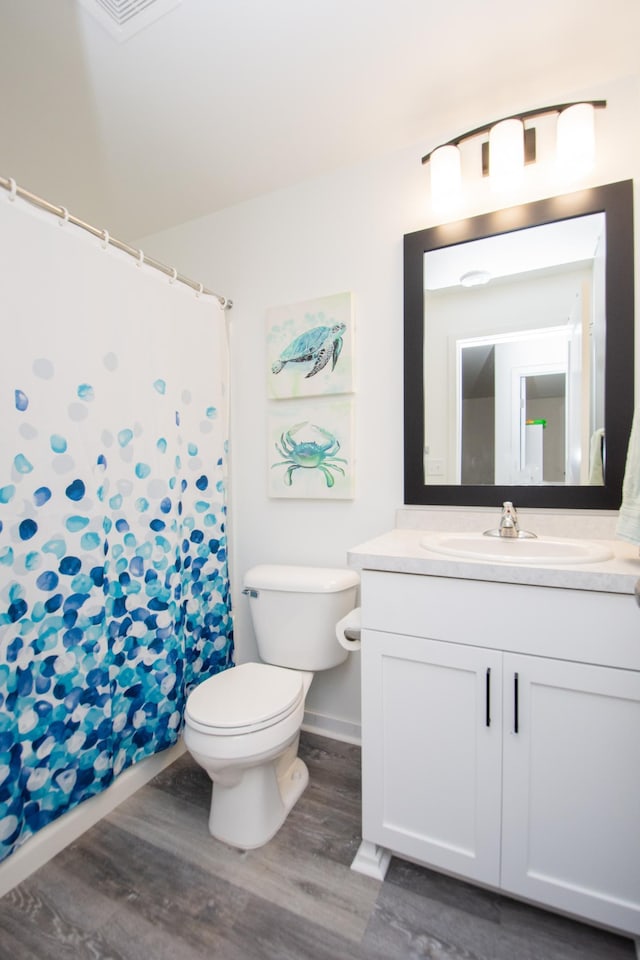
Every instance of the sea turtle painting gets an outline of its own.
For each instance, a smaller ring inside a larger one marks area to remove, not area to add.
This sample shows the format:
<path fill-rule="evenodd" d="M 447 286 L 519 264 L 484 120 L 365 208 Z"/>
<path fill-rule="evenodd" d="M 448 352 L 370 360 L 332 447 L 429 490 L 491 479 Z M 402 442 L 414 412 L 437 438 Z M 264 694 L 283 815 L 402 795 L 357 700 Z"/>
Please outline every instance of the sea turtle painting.
<path fill-rule="evenodd" d="M 281 353 L 279 358 L 272 366 L 272 374 L 278 374 L 287 364 L 308 362 L 312 363 L 312 367 L 305 375 L 305 379 L 315 376 L 319 372 L 332 360 L 331 371 L 335 369 L 343 344 L 342 336 L 346 329 L 346 325 L 340 322 L 330 326 L 317 326 L 301 334 L 291 341 Z"/>

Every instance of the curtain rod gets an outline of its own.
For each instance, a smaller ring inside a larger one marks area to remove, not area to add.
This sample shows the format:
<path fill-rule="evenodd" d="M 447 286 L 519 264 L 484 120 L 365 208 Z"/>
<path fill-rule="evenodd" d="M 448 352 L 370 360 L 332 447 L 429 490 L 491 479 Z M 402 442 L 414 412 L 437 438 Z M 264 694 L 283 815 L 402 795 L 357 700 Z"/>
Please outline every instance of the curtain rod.
<path fill-rule="evenodd" d="M 166 265 L 155 259 L 144 254 L 142 250 L 136 248 L 110 235 L 108 231 L 97 228 L 72 215 L 65 207 L 59 207 L 21 187 L 11 178 L 0 177 L 0 185 L 9 192 L 11 200 L 17 196 L 59 217 L 65 222 L 69 222 L 85 230 L 94 236 L 100 238 L 105 245 L 109 244 L 135 258 L 141 264 L 146 264 L 158 270 L 168 276 L 171 280 L 180 282 L 195 290 L 198 295 L 204 294 L 212 296 L 217 299 L 222 309 L 230 309 L 233 305 L 233 301 L 214 292 L 179 273 L 173 268 Z"/>

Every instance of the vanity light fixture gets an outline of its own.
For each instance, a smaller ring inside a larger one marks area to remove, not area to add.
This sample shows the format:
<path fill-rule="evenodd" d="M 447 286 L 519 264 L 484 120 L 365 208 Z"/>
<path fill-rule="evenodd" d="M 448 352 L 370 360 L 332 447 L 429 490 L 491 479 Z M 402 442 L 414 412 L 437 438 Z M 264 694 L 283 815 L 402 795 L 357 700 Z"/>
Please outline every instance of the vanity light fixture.
<path fill-rule="evenodd" d="M 565 176 L 579 177 L 589 170 L 595 160 L 594 109 L 607 107 L 605 99 L 561 104 L 534 109 L 483 125 L 460 135 L 434 149 L 422 158 L 422 164 L 430 164 L 432 203 L 437 207 L 451 207 L 456 200 L 460 200 L 462 191 L 461 165 L 459 145 L 466 140 L 488 134 L 488 142 L 482 142 L 482 173 L 490 175 L 492 188 L 498 190 L 514 187 L 522 176 L 524 165 L 536 161 L 535 126 L 530 124 L 534 118 L 553 113 L 558 114 L 557 129 L 557 165 Z"/>

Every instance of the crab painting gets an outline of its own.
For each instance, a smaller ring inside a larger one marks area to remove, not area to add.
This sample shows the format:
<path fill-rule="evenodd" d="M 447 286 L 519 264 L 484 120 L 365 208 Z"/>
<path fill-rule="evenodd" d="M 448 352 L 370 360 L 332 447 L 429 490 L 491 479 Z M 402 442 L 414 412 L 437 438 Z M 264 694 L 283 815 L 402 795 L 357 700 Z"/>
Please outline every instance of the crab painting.
<path fill-rule="evenodd" d="M 300 469 L 319 470 L 324 476 L 327 487 L 332 488 L 335 482 L 334 471 L 345 477 L 345 469 L 339 464 L 347 464 L 347 460 L 336 455 L 340 449 L 340 444 L 336 437 L 327 430 L 305 421 L 295 425 L 281 434 L 280 443 L 275 443 L 276 451 L 285 459 L 271 465 L 272 467 L 287 466 L 284 481 L 286 485 L 292 486 L 294 472 Z M 314 436 L 319 439 L 295 439 L 305 427 L 309 428 L 305 437 Z"/>
<path fill-rule="evenodd" d="M 305 379 L 312 377 L 322 370 L 332 360 L 331 370 L 334 370 L 343 345 L 342 336 L 346 329 L 346 325 L 340 322 L 329 326 L 323 325 L 315 327 L 301 334 L 291 341 L 281 353 L 279 358 L 272 366 L 272 374 L 278 374 L 287 364 L 308 362 L 312 363 L 312 367 L 305 375 Z"/>

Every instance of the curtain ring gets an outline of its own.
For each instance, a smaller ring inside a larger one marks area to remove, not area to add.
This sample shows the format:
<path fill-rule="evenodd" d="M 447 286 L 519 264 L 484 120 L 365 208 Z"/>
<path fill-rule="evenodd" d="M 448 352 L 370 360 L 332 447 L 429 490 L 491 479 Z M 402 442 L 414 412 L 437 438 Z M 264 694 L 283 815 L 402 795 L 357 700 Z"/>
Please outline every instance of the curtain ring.
<path fill-rule="evenodd" d="M 140 267 L 144 264 L 144 254 L 141 248 L 140 250 L 139 248 L 138 252 L 136 264 L 139 268 Z"/>
<path fill-rule="evenodd" d="M 9 177 L 9 194 L 8 198 L 12 203 L 16 199 L 17 191 L 17 185 L 15 179 Z"/>
<path fill-rule="evenodd" d="M 58 223 L 59 226 L 63 226 L 69 222 L 69 210 L 65 207 L 60 207 L 61 213 Z"/>
<path fill-rule="evenodd" d="M 203 284 L 199 282 L 198 287 L 196 294 L 196 297 L 199 298 L 203 292 Z"/>
<path fill-rule="evenodd" d="M 110 237 L 108 230 L 104 229 L 102 235 L 102 247 L 103 249 L 107 249 L 109 243 Z"/>
<path fill-rule="evenodd" d="M 175 267 L 172 268 L 172 270 L 171 275 L 169 279 L 169 283 L 172 284 L 176 281 L 177 277 L 177 271 Z"/>

